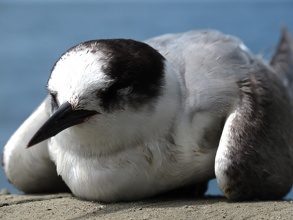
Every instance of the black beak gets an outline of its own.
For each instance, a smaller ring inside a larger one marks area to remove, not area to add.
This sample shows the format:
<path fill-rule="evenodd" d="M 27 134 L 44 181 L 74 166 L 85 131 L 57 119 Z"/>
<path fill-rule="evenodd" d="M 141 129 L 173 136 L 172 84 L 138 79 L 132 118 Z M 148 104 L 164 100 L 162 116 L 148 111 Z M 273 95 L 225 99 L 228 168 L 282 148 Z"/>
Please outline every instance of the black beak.
<path fill-rule="evenodd" d="M 72 109 L 72 106 L 67 102 L 63 104 L 56 110 L 56 111 L 43 125 L 36 133 L 29 142 L 27 146 L 28 148 L 45 140 L 53 136 L 54 136 L 63 130 L 74 125 L 76 125 L 82 123 L 88 118 L 98 113 L 96 111 L 82 110 L 76 110 Z"/>

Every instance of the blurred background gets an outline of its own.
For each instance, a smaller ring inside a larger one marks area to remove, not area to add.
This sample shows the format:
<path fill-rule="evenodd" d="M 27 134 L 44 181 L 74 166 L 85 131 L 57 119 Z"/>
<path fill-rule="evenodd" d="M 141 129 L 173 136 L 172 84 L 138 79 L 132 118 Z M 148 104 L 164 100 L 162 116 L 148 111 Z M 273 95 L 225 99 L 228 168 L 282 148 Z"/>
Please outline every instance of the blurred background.
<path fill-rule="evenodd" d="M 1 151 L 9 138 L 18 127 L 31 113 L 46 96 L 46 85 L 52 66 L 62 53 L 72 46 L 87 40 L 103 38 L 132 38 L 141 41 L 161 34 L 168 33 L 184 32 L 193 29 L 217 29 L 229 34 L 235 35 L 243 40 L 246 45 L 254 52 L 261 54 L 268 59 L 278 41 L 281 27 L 286 25 L 293 35 L 293 0 L 175 0 L 91 0 L 11 0 L 0 0 L 0 133 L 0 147 Z M 3 170 L 0 168 L 0 188 L 7 188 L 10 192 L 19 193 L 6 179 Z M 215 195 L 221 194 L 215 182 L 211 180 L 208 194 Z M 285 197 L 293 200 L 293 190 Z"/>

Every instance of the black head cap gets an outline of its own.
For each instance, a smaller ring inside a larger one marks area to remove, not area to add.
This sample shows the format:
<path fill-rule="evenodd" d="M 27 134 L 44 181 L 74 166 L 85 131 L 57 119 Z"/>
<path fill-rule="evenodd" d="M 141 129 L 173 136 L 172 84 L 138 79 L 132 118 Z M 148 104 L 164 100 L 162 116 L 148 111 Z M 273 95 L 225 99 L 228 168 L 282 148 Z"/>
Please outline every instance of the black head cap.
<path fill-rule="evenodd" d="M 100 105 L 107 111 L 123 107 L 126 103 L 132 107 L 137 108 L 146 103 L 149 103 L 156 100 L 160 93 L 164 84 L 163 80 L 164 74 L 164 64 L 165 58 L 152 47 L 144 43 L 128 39 L 111 39 L 109 40 L 96 40 L 86 42 L 70 50 L 77 50 L 80 48 L 87 48 L 89 52 L 96 53 L 98 50 L 104 54 L 105 64 L 101 70 L 113 80 L 110 86 L 101 91 L 98 91 L 97 96 L 101 101 Z M 122 92 L 123 88 L 128 90 L 127 96 Z"/>

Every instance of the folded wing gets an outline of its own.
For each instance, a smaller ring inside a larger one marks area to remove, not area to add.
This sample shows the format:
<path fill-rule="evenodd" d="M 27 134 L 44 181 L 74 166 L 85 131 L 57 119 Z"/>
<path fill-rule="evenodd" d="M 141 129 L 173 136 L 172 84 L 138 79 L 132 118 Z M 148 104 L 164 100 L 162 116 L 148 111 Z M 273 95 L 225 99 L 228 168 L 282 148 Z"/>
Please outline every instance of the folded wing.
<path fill-rule="evenodd" d="M 48 96 L 34 112 L 18 129 L 12 136 L 4 148 L 3 157 L 3 165 L 5 173 L 10 182 L 18 189 L 26 193 L 40 193 L 62 191 L 68 191 L 67 187 L 60 177 L 57 174 L 55 165 L 50 159 L 48 151 L 48 141 L 44 141 L 38 144 L 39 145 L 31 148 L 27 148 L 27 145 L 31 137 L 50 116 L 50 100 Z"/>

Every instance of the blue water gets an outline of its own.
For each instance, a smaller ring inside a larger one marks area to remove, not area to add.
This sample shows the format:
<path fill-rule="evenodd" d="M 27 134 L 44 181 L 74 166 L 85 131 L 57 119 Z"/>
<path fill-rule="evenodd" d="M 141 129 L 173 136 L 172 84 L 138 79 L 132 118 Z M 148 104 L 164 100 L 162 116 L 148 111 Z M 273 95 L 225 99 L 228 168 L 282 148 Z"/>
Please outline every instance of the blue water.
<path fill-rule="evenodd" d="M 38 3 L 10 0 L 0 0 L 0 122 L 0 151 L 10 136 L 37 106 L 46 95 L 46 83 L 52 66 L 61 54 L 70 47 L 80 42 L 92 39 L 103 38 L 131 38 L 142 40 L 161 34 L 172 32 L 181 32 L 193 29 L 213 28 L 240 37 L 253 52 L 267 54 L 271 53 L 279 37 L 279 30 L 282 25 L 286 25 L 293 34 L 293 1 L 271 0 L 272 1 L 256 0 L 244 1 L 239 0 L 231 1 L 186 1 L 182 0 L 174 1 L 161 0 L 153 1 L 141 0 L 137 2 L 133 1 L 83 1 L 83 3 L 66 1 L 42 1 Z M 6 187 L 12 192 L 19 192 L 7 182 L 2 169 L 0 169 L 0 189 Z M 213 180 L 209 187 L 209 194 L 221 194 Z M 293 191 L 286 197 L 293 200 Z"/>

